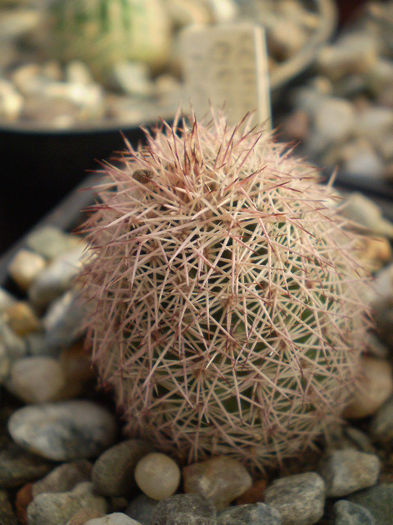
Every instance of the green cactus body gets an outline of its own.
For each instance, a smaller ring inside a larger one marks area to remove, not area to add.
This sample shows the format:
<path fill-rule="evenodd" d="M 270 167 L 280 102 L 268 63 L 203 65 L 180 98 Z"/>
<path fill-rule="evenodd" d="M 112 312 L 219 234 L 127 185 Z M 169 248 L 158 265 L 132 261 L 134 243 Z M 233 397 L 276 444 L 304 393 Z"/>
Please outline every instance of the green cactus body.
<path fill-rule="evenodd" d="M 124 168 L 107 168 L 111 180 L 99 192 L 102 201 L 85 225 L 94 255 L 81 276 L 82 299 L 89 305 L 86 322 L 93 349 L 93 358 L 102 380 L 113 386 L 131 435 L 152 439 L 156 447 L 188 463 L 215 454 L 228 454 L 259 470 L 312 447 L 316 438 L 336 424 L 358 377 L 360 355 L 364 346 L 367 323 L 366 308 L 360 299 L 365 279 L 354 250 L 356 237 L 345 228 L 345 220 L 337 213 L 334 190 L 320 184 L 316 169 L 286 153 L 285 146 L 275 143 L 269 134 L 248 128 L 246 124 L 233 128 L 216 116 L 207 127 L 194 121 L 179 130 L 167 126 L 149 138 L 147 146 L 134 151 L 129 145 Z"/>
<path fill-rule="evenodd" d="M 170 26 L 168 17 L 161 0 L 62 0 L 55 3 L 52 12 L 52 37 L 55 44 L 54 52 L 66 60 L 75 59 L 84 60 L 97 75 L 104 75 L 110 66 L 118 62 L 129 60 L 134 61 L 142 61 L 150 65 L 154 68 L 160 67 L 166 61 L 170 44 Z"/>

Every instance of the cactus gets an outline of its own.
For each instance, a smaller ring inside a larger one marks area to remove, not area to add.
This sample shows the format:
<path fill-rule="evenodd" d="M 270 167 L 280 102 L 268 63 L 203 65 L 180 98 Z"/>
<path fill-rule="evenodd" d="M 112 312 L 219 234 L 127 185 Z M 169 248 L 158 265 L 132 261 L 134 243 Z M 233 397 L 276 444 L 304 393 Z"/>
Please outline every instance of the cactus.
<path fill-rule="evenodd" d="M 51 8 L 51 45 L 55 54 L 65 60 L 79 59 L 85 61 L 97 76 L 105 78 L 111 66 L 115 63 L 128 60 L 145 62 L 153 68 L 160 67 L 167 58 L 170 44 L 170 25 L 168 15 L 161 0 L 57 0 Z"/>
<path fill-rule="evenodd" d="M 93 255 L 79 278 L 82 300 L 87 307 L 86 325 L 93 358 L 103 382 L 113 387 L 130 435 L 152 439 L 156 447 L 188 462 L 226 453 L 259 471 L 310 448 L 318 437 L 338 423 L 359 374 L 359 358 L 365 342 L 369 314 L 360 297 L 367 280 L 355 252 L 356 234 L 350 232 L 336 208 L 337 193 L 328 185 L 321 185 L 317 170 L 294 156 L 262 129 L 252 129 L 246 120 L 233 128 L 220 116 L 214 116 L 206 126 L 194 119 L 172 127 L 166 123 L 147 137 L 147 145 L 135 149 L 128 143 L 123 167 L 108 166 L 99 193 L 102 202 L 95 206 L 84 227 Z"/>

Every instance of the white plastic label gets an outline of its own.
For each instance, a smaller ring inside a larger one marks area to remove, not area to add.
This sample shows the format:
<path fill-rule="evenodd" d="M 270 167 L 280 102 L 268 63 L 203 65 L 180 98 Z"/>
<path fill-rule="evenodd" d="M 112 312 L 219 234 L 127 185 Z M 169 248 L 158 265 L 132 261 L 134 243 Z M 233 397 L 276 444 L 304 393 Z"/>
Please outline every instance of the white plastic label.
<path fill-rule="evenodd" d="M 262 124 L 267 128 L 271 128 L 270 94 L 268 72 L 268 67 L 264 29 L 259 26 L 247 22 L 235 24 L 227 24 L 205 27 L 198 27 L 194 26 L 186 29 L 183 33 L 180 41 L 183 70 L 188 99 L 198 118 L 208 113 L 210 106 L 223 109 L 229 121 L 234 124 L 240 121 L 247 112 L 254 112 L 255 123 Z"/>

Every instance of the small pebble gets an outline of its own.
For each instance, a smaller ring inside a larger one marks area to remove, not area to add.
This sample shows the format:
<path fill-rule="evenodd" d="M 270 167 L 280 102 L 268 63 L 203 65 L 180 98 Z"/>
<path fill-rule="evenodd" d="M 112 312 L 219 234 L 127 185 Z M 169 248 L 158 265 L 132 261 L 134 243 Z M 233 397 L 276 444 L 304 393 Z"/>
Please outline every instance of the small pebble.
<path fill-rule="evenodd" d="M 249 504 L 236 506 L 232 506 L 226 509 L 219 514 L 217 520 L 217 525 L 239 525 L 240 523 L 256 525 L 281 525 L 282 521 L 280 512 L 278 510 L 263 503 L 258 503 L 254 504 Z"/>
<path fill-rule="evenodd" d="M 161 453 L 152 452 L 146 455 L 139 460 L 136 465 L 134 474 L 136 483 L 142 491 L 146 495 L 153 499 L 160 500 L 170 497 L 175 493 L 179 485 L 181 475 L 180 470 L 177 464 L 173 459 L 166 455 Z"/>
<path fill-rule="evenodd" d="M 360 139 L 356 141 L 348 144 L 342 149 L 342 156 L 343 160 L 342 169 L 347 174 L 360 177 L 382 178 L 385 170 L 384 163 L 372 145 L 364 139 Z"/>
<path fill-rule="evenodd" d="M 78 511 L 68 520 L 66 525 L 85 525 L 86 522 L 91 519 L 101 517 L 106 514 L 96 509 L 92 508 L 83 508 Z"/>
<path fill-rule="evenodd" d="M 148 497 L 144 494 L 140 494 L 135 498 L 131 500 L 125 511 L 126 514 L 137 521 L 138 521 L 143 525 L 151 525 L 151 516 L 155 507 L 158 505 L 158 501 Z"/>
<path fill-rule="evenodd" d="M 94 464 L 92 474 L 92 479 L 95 491 L 99 494 L 107 496 L 128 496 L 135 489 L 134 472 L 136 464 L 142 457 L 151 452 L 152 448 L 149 444 L 144 441 L 135 439 L 131 439 L 117 444 L 103 452 L 99 457 Z"/>
<path fill-rule="evenodd" d="M 83 316 L 83 310 L 78 302 L 76 293 L 73 291 L 68 291 L 58 299 L 51 303 L 43 319 L 43 323 L 45 330 L 45 344 L 50 349 L 55 349 L 67 347 L 74 343 L 81 335 L 81 329 L 80 322 Z"/>
<path fill-rule="evenodd" d="M 383 483 L 348 496 L 348 500 L 359 505 L 360 505 L 368 510 L 374 518 L 376 525 L 392 525 L 393 507 L 393 483 Z"/>
<path fill-rule="evenodd" d="M 212 525 L 216 525 L 216 515 L 214 506 L 212 502 L 199 494 L 178 494 L 160 501 L 154 509 L 151 515 L 151 521 L 150 525 Z"/>
<path fill-rule="evenodd" d="M 45 333 L 43 332 L 33 332 L 24 337 L 23 340 L 26 346 L 26 356 L 46 356 L 58 357 L 59 351 L 58 349 L 54 351 L 54 349 L 48 347 L 46 343 L 45 337 Z"/>
<path fill-rule="evenodd" d="M 119 62 L 112 67 L 112 82 L 116 88 L 129 95 L 135 96 L 150 96 L 153 92 L 153 84 L 149 77 L 149 67 L 145 64 L 141 62 Z"/>
<path fill-rule="evenodd" d="M 43 493 L 37 496 L 28 507 L 27 513 L 28 515 L 28 525 L 66 525 L 68 520 L 79 510 L 85 508 L 93 509 L 103 514 L 107 512 L 107 504 L 104 498 L 93 493 L 92 484 L 88 482 L 84 482 L 77 485 L 72 491 L 59 493 Z"/>
<path fill-rule="evenodd" d="M 53 226 L 46 226 L 30 233 L 26 239 L 26 244 L 28 248 L 48 259 L 53 259 L 57 256 L 69 251 L 83 243 L 78 237 L 65 233 L 61 230 Z"/>
<path fill-rule="evenodd" d="M 35 482 L 32 486 L 32 491 L 33 497 L 35 497 L 42 493 L 53 492 L 66 492 L 71 490 L 78 484 L 86 481 L 90 481 L 91 476 L 92 466 L 90 462 L 86 460 L 73 461 L 75 462 L 63 463 L 55 468 L 43 478 Z"/>
<path fill-rule="evenodd" d="M 65 385 L 66 379 L 59 361 L 51 357 L 41 356 L 35 357 L 25 357 L 14 362 L 11 367 L 9 379 L 6 384 L 7 389 L 26 403 L 41 403 L 51 401 L 58 399 L 59 394 Z"/>
<path fill-rule="evenodd" d="M 26 291 L 32 283 L 44 269 L 46 265 L 46 262 L 44 258 L 38 254 L 27 250 L 20 250 L 15 256 L 11 262 L 8 269 L 9 273 L 12 278 L 18 285 L 21 289 Z"/>
<path fill-rule="evenodd" d="M 344 417 L 349 418 L 362 418 L 374 414 L 390 396 L 393 391 L 392 365 L 387 361 L 369 356 L 362 356 L 362 376 L 359 381 L 358 386 L 344 412 Z"/>
<path fill-rule="evenodd" d="M 371 420 L 369 429 L 370 435 L 372 439 L 379 443 L 390 443 L 393 439 L 393 397 L 390 397 L 379 409 Z"/>
<path fill-rule="evenodd" d="M 89 69 L 84 62 L 77 60 L 71 60 L 66 64 L 65 69 L 65 75 L 67 82 L 74 84 L 79 84 L 88 85 L 94 83 L 93 78 Z"/>
<path fill-rule="evenodd" d="M 47 474 L 53 468 L 53 464 L 38 456 L 26 451 L 14 443 L 10 442 L 5 445 L 3 443 L 0 453 L 0 488 L 16 488 L 26 484 L 30 481 L 38 479 Z"/>
<path fill-rule="evenodd" d="M 362 254 L 363 263 L 372 273 L 377 271 L 391 261 L 392 257 L 392 249 L 389 240 L 383 237 L 375 237 L 365 236 L 359 240 L 359 249 Z"/>
<path fill-rule="evenodd" d="M 195 493 L 200 494 L 212 501 L 217 509 L 221 510 L 228 506 L 230 502 L 239 497 L 252 486 L 252 478 L 244 466 L 236 460 L 225 456 L 220 456 L 201 462 L 189 465 L 183 468 L 184 491 L 187 493 Z"/>
<path fill-rule="evenodd" d="M 266 489 L 265 496 L 265 503 L 275 508 L 280 512 L 283 525 L 313 525 L 323 516 L 325 500 L 325 484 L 323 479 L 315 472 L 304 473 L 288 476 L 274 480 L 272 484 Z"/>
<path fill-rule="evenodd" d="M 377 525 L 377 524 L 371 513 L 365 508 L 360 505 L 354 503 L 346 500 L 339 500 L 334 504 L 334 508 L 335 518 L 334 525 Z"/>
<path fill-rule="evenodd" d="M 318 469 L 319 473 L 325 481 L 327 497 L 340 497 L 345 496 L 359 490 L 375 485 L 377 482 L 381 466 L 379 458 L 375 455 L 365 453 L 352 449 L 334 451 L 325 455 L 320 464 Z"/>
<path fill-rule="evenodd" d="M 74 248 L 53 258 L 46 268 L 42 270 L 29 289 L 28 295 L 30 303 L 38 309 L 42 309 L 69 289 L 74 278 L 80 269 L 84 250 L 83 244 Z"/>
<path fill-rule="evenodd" d="M 24 336 L 32 332 L 37 331 L 42 327 L 40 321 L 28 303 L 23 301 L 18 301 L 13 304 L 4 312 L 5 320 L 13 331 L 20 336 Z"/>
<path fill-rule="evenodd" d="M 4 312 L 7 308 L 11 306 L 16 300 L 8 291 L 3 288 L 0 287 L 0 313 Z"/>
<path fill-rule="evenodd" d="M 316 109 L 314 117 L 314 131 L 325 145 L 334 142 L 342 141 L 349 136 L 354 124 L 354 110 L 352 104 L 348 101 L 344 99 L 329 97 L 330 98 L 323 99 Z"/>
<path fill-rule="evenodd" d="M 122 513 L 116 512 L 117 513 L 112 513 L 102 517 L 92 519 L 87 521 L 84 525 L 141 525 L 140 523 L 126 515 Z"/>
<path fill-rule="evenodd" d="M 8 429 L 15 442 L 28 450 L 46 458 L 58 461 L 66 461 L 85 458 L 94 457 L 107 448 L 113 443 L 116 433 L 116 424 L 114 416 L 101 406 L 89 401 L 78 400 L 53 403 L 47 403 L 40 405 L 30 405 L 17 410 L 13 413 L 8 422 Z"/>

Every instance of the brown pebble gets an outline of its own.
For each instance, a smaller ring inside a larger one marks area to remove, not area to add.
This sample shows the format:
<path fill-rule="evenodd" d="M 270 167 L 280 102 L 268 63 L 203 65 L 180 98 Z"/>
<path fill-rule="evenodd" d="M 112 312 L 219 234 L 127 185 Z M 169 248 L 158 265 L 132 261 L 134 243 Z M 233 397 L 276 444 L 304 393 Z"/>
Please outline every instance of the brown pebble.
<path fill-rule="evenodd" d="M 347 418 L 363 418 L 374 414 L 378 409 L 390 396 L 393 390 L 392 365 L 387 361 L 365 355 L 362 359 L 362 371 L 363 375 L 360 381 L 357 389 L 353 396 L 351 401 L 346 408 L 343 415 Z"/>
<path fill-rule="evenodd" d="M 255 481 L 251 487 L 247 490 L 235 501 L 236 505 L 252 504 L 263 501 L 264 497 L 264 492 L 267 485 L 267 479 L 260 479 Z"/>
<path fill-rule="evenodd" d="M 20 250 L 10 263 L 8 271 L 11 276 L 21 289 L 26 291 L 34 280 L 45 267 L 46 263 L 45 259 L 39 254 L 26 250 Z"/>
<path fill-rule="evenodd" d="M 15 508 L 18 519 L 21 525 L 27 525 L 28 523 L 27 512 L 27 508 L 33 499 L 32 489 L 33 485 L 31 482 L 25 485 L 17 492 L 15 500 Z"/>
<path fill-rule="evenodd" d="M 192 464 L 183 468 L 183 487 L 185 493 L 197 493 L 211 500 L 218 510 L 222 510 L 239 497 L 252 486 L 252 478 L 244 466 L 238 461 L 232 458 L 225 456 L 217 456 L 204 461 Z"/>
<path fill-rule="evenodd" d="M 386 238 L 382 237 L 371 236 L 369 237 L 365 236 L 360 240 L 359 245 L 360 253 L 362 253 L 362 258 L 370 271 L 377 271 L 388 262 L 392 259 L 392 249 L 390 243 Z"/>
<path fill-rule="evenodd" d="M 35 313 L 27 303 L 22 301 L 17 301 L 10 306 L 5 312 L 6 322 L 17 335 L 24 336 L 32 332 L 37 331 L 41 328 L 40 322 Z"/>

